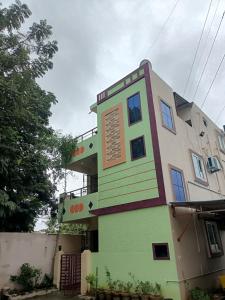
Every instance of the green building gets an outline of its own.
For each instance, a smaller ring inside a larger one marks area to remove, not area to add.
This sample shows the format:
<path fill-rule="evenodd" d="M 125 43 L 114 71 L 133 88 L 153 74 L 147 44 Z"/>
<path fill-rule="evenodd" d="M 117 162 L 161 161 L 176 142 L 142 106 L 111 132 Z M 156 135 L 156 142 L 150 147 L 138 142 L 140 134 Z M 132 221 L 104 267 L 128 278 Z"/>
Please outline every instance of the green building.
<path fill-rule="evenodd" d="M 223 254 L 223 240 L 222 213 L 212 214 L 213 210 L 223 210 L 225 195 L 224 173 L 225 155 L 223 151 L 224 134 L 194 103 L 190 103 L 174 92 L 153 70 L 149 61 L 145 60 L 141 62 L 140 67 L 97 95 L 97 102 L 89 108 L 97 115 L 97 127 L 78 137 L 78 143 L 68 168 L 86 175 L 84 187 L 68 193 L 61 201 L 62 221 L 86 224 L 88 229 L 82 248 L 91 250 L 88 257 L 81 261 L 81 286 L 85 274 L 98 272 L 99 285 L 105 284 L 105 266 L 109 269 L 114 280 L 130 281 L 129 273 L 134 274 L 136 279 L 161 284 L 163 296 L 177 300 L 186 299 L 189 289 L 198 285 L 204 288 L 216 283 L 217 276 L 222 273 L 225 266 Z M 212 173 L 208 166 L 208 159 L 216 157 L 222 167 Z M 210 146 L 210 142 L 214 145 L 209 152 L 204 149 Z M 210 234 L 215 239 L 210 241 Z M 204 132 L 203 137 L 198 134 Z"/>

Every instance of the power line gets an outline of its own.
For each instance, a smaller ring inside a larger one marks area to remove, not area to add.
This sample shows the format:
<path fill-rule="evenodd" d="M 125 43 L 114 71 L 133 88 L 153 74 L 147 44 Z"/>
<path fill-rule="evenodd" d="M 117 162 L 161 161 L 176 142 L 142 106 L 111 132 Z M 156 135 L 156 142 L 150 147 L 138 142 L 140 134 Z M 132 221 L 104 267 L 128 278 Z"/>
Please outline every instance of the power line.
<path fill-rule="evenodd" d="M 208 90 L 204 99 L 200 107 L 201 107 L 202 109 L 205 104 L 207 98 L 214 83 L 218 73 L 220 69 L 225 58 L 225 54 L 224 54 L 217 69 L 213 79 Z"/>
<path fill-rule="evenodd" d="M 208 18 L 212 3 L 212 0 L 211 0 L 209 4 L 209 5 L 206 16 L 203 26 L 199 40 L 197 46 L 194 57 L 191 67 L 188 77 L 187 81 L 186 82 L 183 94 L 185 95 L 190 79 L 193 69 L 197 55 L 200 45 L 203 35 L 205 28 Z"/>
<path fill-rule="evenodd" d="M 193 98 L 196 96 L 198 89 L 202 79 L 204 73 L 210 57 L 215 43 L 217 37 L 222 23 L 225 13 L 224 11 L 222 16 L 218 27 L 210 49 L 210 51 L 208 55 L 202 71 L 200 77 L 198 81 L 197 86 L 195 90 Z"/>
<path fill-rule="evenodd" d="M 218 0 L 217 3 L 212 19 L 210 24 L 209 27 L 206 38 L 203 49 L 204 49 L 201 57 L 200 58 L 196 67 L 196 74 L 197 74 L 199 67 L 201 61 L 204 56 L 205 53 L 207 48 L 206 47 L 208 43 L 208 40 L 210 36 L 210 31 L 211 33 L 212 26 L 214 22 L 215 17 L 219 7 L 219 5 L 221 1 L 222 0 Z M 190 91 L 194 82 L 194 80 L 192 80 L 192 82 L 190 86 Z"/>
<path fill-rule="evenodd" d="M 168 16 L 162 26 L 160 30 L 159 31 L 158 35 L 156 37 L 153 41 L 151 45 L 148 50 L 149 51 L 151 51 L 154 47 L 158 41 L 166 26 L 170 18 L 174 12 L 180 0 L 177 0 L 174 5 Z"/>

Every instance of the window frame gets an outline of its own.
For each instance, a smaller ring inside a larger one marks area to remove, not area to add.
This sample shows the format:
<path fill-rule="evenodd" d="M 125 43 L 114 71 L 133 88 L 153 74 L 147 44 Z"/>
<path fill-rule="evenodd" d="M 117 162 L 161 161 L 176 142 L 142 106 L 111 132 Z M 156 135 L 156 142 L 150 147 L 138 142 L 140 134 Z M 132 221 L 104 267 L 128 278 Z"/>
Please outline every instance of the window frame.
<path fill-rule="evenodd" d="M 225 153 L 225 135 L 220 133 L 218 135 L 218 139 L 219 149 L 224 155 Z M 221 147 L 220 137 L 221 138 L 223 139 L 224 149 L 223 146 Z"/>
<path fill-rule="evenodd" d="M 205 186 L 206 186 L 210 185 L 208 183 L 207 170 L 205 162 L 202 156 L 202 155 L 199 154 L 192 150 L 190 150 L 190 154 L 191 158 L 193 171 L 194 175 L 194 178 L 195 182 L 199 183 Z M 200 160 L 202 164 L 203 170 L 203 174 L 205 175 L 205 179 L 198 177 L 197 176 L 195 171 L 195 167 L 193 159 L 193 155 L 197 156 Z"/>
<path fill-rule="evenodd" d="M 152 243 L 152 247 L 153 259 L 156 260 L 170 260 L 169 244 L 165 242 L 166 243 Z M 165 257 L 158 258 L 156 255 L 155 246 L 166 246 L 167 248 L 168 255 Z"/>
<path fill-rule="evenodd" d="M 183 170 L 178 168 L 173 165 L 169 164 L 169 171 L 171 183 L 172 191 L 174 198 L 176 202 L 180 202 L 182 201 L 177 201 L 175 192 L 173 187 L 173 183 L 171 171 L 174 170 L 179 172 L 180 174 L 181 172 L 183 182 L 183 186 L 184 192 L 185 200 L 181 202 L 185 202 L 188 201 L 187 191 L 186 187 L 185 178 Z"/>
<path fill-rule="evenodd" d="M 131 141 L 130 139 L 130 153 L 131 161 L 134 161 L 140 159 L 144 157 L 146 157 L 146 148 L 144 135 L 140 136 L 139 136 L 135 138 L 134 137 Z M 132 141 L 133 141 L 140 138 L 143 138 L 144 151 L 144 155 L 137 158 L 133 158 L 132 151 Z"/>
<path fill-rule="evenodd" d="M 159 98 L 159 106 L 161 117 L 162 126 L 174 134 L 176 134 L 175 119 L 174 121 L 173 109 L 171 105 L 166 101 L 160 97 Z M 168 107 L 169 107 L 171 118 L 173 126 L 173 128 L 168 127 L 164 122 L 162 108 L 161 106 L 161 102 Z"/>
<path fill-rule="evenodd" d="M 209 252 L 211 258 L 219 257 L 224 255 L 224 251 L 222 242 L 221 237 L 220 231 L 218 227 L 218 223 L 215 221 L 209 220 L 205 220 L 204 224 L 205 226 L 205 231 L 207 243 L 208 248 Z M 216 234 L 218 238 L 217 242 L 216 240 L 218 246 L 221 251 L 217 253 L 213 253 L 212 250 L 211 246 L 216 244 L 211 244 L 208 230 L 207 225 L 207 223 L 211 224 L 215 229 L 216 227 Z"/>
<path fill-rule="evenodd" d="M 142 110 L 141 99 L 140 92 L 137 92 L 131 95 L 132 96 L 127 97 L 127 110 L 128 122 L 128 126 L 131 126 L 136 124 L 142 121 Z M 129 109 L 128 102 L 129 98 L 133 97 L 134 96 L 136 95 L 139 95 L 140 103 L 140 107 L 141 119 L 133 123 L 130 122 L 130 118 Z"/>
<path fill-rule="evenodd" d="M 208 127 L 208 120 L 204 117 L 202 117 L 202 119 L 203 123 L 206 128 Z"/>

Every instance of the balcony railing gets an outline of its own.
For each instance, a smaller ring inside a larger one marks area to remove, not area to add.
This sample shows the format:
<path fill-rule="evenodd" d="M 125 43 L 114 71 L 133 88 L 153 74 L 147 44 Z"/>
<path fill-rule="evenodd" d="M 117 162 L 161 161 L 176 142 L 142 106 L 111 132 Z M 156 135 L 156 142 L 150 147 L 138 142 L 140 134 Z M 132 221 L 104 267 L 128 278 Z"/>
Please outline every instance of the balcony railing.
<path fill-rule="evenodd" d="M 72 190 L 72 191 L 60 194 L 60 203 L 64 201 L 64 200 L 82 197 L 87 195 L 90 194 L 94 193 L 98 191 L 98 187 L 96 186 L 91 186 L 93 187 L 85 186 L 87 187 L 78 188 L 80 189 Z"/>
<path fill-rule="evenodd" d="M 82 142 L 84 140 L 93 136 L 97 134 L 97 127 L 96 127 L 92 129 L 79 136 L 76 138 L 78 143 Z"/>

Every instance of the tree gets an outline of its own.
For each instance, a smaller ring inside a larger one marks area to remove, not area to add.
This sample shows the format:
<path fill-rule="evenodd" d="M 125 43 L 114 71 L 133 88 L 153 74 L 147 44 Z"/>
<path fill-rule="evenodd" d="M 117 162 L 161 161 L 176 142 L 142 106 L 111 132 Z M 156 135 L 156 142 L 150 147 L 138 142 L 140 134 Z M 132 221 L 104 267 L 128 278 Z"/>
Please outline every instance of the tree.
<path fill-rule="evenodd" d="M 38 84 L 36 80 L 40 77 L 44 76 L 47 71 L 53 67 L 52 58 L 58 49 L 57 42 L 51 40 L 52 29 L 45 20 L 33 24 L 27 32 L 22 32 L 21 27 L 25 21 L 32 14 L 27 5 L 23 4 L 18 0 L 8 8 L 0 8 L 0 231 L 29 231 L 33 230 L 37 217 L 45 211 L 56 209 L 57 203 L 55 197 L 57 179 L 62 178 L 62 163 L 59 159 L 63 157 L 62 151 L 58 147 L 62 142 L 62 137 L 55 133 L 49 125 L 50 109 L 57 101 L 53 94 L 42 89 Z M 75 139 L 70 139 L 74 148 Z"/>
<path fill-rule="evenodd" d="M 47 227 L 46 226 L 45 232 L 48 233 L 55 233 L 59 234 L 59 233 L 63 234 L 67 234 L 80 235 L 84 234 L 87 229 L 87 227 L 85 224 L 81 224 L 63 223 L 59 224 L 58 219 L 55 217 L 49 216 L 49 217 L 45 223 Z"/>

